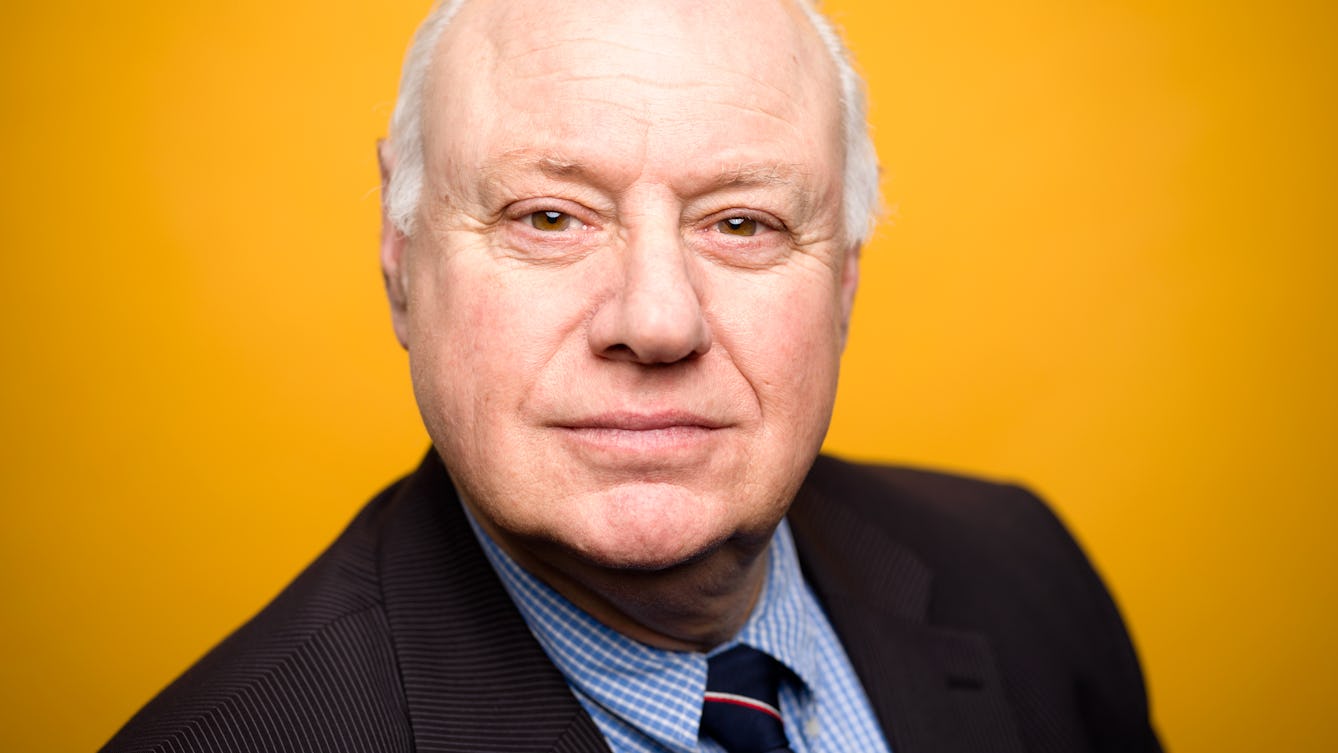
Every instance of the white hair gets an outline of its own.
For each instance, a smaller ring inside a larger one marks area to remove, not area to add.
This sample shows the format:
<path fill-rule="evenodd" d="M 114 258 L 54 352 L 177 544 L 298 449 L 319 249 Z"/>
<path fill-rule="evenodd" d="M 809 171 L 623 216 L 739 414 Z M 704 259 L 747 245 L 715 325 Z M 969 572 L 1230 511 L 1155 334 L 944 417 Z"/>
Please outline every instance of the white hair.
<path fill-rule="evenodd" d="M 467 0 L 439 0 L 416 31 L 404 60 L 398 96 L 390 123 L 387 146 L 392 157 L 389 178 L 383 189 L 387 218 L 402 235 L 411 236 L 415 229 L 415 220 L 424 185 L 424 162 L 422 128 L 423 98 L 426 81 L 438 42 L 446 27 Z M 861 244 L 868 239 L 881 211 L 878 159 L 868 128 L 865 85 L 852 63 L 853 57 L 830 21 L 808 0 L 797 0 L 821 38 L 837 68 L 840 81 L 844 145 L 843 218 L 846 237 L 852 244 Z"/>

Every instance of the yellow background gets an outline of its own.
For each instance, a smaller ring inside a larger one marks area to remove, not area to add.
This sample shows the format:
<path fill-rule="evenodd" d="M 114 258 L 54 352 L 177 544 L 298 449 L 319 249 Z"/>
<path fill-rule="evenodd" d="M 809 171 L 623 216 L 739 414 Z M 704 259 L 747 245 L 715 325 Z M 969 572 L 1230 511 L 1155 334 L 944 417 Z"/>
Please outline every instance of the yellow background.
<path fill-rule="evenodd" d="M 1328 2 L 981 1 L 895 2 L 831 2 L 873 84 L 874 120 L 892 218 L 869 249 L 830 447 L 836 453 L 973 471 L 1027 481 L 1048 496 L 1088 547 L 1124 607 L 1148 671 L 1156 718 L 1173 751 L 1328 750 L 1333 734 L 1335 592 L 1332 559 L 1337 361 L 1335 342 L 1335 14 Z M 3 361 L 0 563 L 0 750 L 92 750 L 172 677 L 262 605 L 330 540 L 369 495 L 414 464 L 426 445 L 379 289 L 374 139 L 384 132 L 401 53 L 425 3 L 99 1 L 4 4 L 0 50 Z"/>

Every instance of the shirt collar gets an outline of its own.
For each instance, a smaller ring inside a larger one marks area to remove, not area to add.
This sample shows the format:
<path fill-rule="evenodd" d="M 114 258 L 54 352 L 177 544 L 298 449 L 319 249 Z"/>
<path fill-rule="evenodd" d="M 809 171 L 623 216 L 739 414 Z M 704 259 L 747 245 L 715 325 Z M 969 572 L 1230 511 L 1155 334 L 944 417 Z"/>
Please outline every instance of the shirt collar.
<path fill-rule="evenodd" d="M 788 523 L 782 520 L 771 540 L 767 581 L 753 613 L 734 641 L 713 651 L 717 653 L 737 643 L 743 643 L 771 655 L 785 666 L 808 688 L 816 687 L 816 653 L 814 649 L 817 628 L 806 606 L 805 585 Z"/>

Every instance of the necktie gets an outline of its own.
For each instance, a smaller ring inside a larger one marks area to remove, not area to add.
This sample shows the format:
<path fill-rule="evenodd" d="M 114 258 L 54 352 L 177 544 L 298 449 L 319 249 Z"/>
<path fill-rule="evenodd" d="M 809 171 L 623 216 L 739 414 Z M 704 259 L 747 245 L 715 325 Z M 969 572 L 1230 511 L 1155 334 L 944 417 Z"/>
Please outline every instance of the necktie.
<path fill-rule="evenodd" d="M 701 732 L 717 741 L 730 753 L 790 753 L 778 707 L 778 690 L 781 677 L 781 667 L 773 658 L 749 647 L 740 645 L 709 659 L 707 685 L 701 721 Z"/>

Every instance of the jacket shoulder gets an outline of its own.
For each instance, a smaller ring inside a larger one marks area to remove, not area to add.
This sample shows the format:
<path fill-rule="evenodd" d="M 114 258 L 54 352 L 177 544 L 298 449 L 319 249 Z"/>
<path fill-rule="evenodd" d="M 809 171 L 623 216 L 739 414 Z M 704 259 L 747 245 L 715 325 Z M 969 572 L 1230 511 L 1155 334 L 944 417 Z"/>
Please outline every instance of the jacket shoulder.
<path fill-rule="evenodd" d="M 392 487 L 368 504 L 337 540 L 257 615 L 203 657 L 134 716 L 103 749 L 104 753 L 250 751 L 407 751 L 413 749 L 390 632 L 381 600 L 376 563 L 377 528 L 396 487 Z"/>
<path fill-rule="evenodd" d="M 859 578 L 869 567 L 870 552 L 907 557 L 917 564 L 900 568 L 931 582 L 917 607 L 930 624 L 985 636 L 993 648 L 1003 677 L 1015 696 L 1018 715 L 1031 748 L 1048 749 L 1043 741 L 1081 734 L 1095 751 L 1159 750 L 1150 726 L 1141 668 L 1117 607 L 1090 561 L 1059 519 L 1041 499 L 1021 486 L 919 469 L 852 463 L 820 456 L 806 482 L 806 491 L 796 503 L 810 541 L 808 549 L 821 557 L 823 569 L 834 565 L 849 578 Z M 1082 719 L 1061 735 L 1059 718 Z M 1071 737 L 1057 749 L 1074 749 Z"/>
<path fill-rule="evenodd" d="M 1066 570 L 1091 571 L 1087 560 L 1062 523 L 1042 500 L 1022 486 L 960 475 L 900 466 L 853 463 L 822 455 L 815 464 L 805 484 L 811 492 L 806 503 L 824 506 L 824 514 L 848 517 L 875 528 L 910 551 L 934 571 L 936 579 L 979 579 L 993 573 L 1023 577 L 1050 576 Z"/>
<path fill-rule="evenodd" d="M 1047 507 L 1033 494 L 1021 486 L 981 478 L 905 466 L 852 462 L 825 455 L 818 457 L 806 481 L 821 492 L 826 499 L 856 508 L 862 513 L 903 525 L 908 517 L 929 524 L 956 528 L 996 524 L 1019 518 L 1032 521 L 1037 515 L 1050 516 Z"/>

